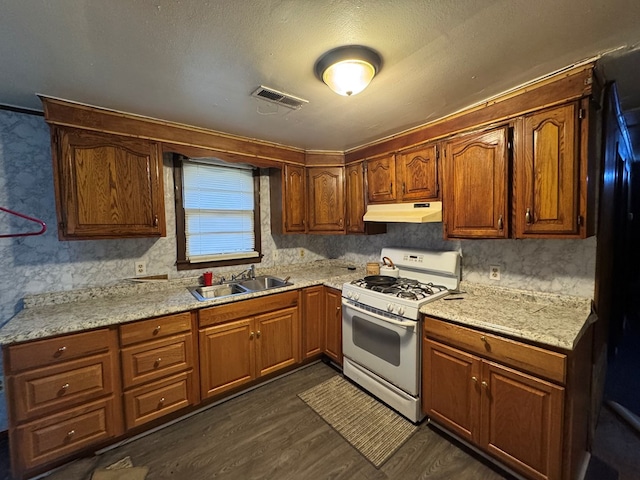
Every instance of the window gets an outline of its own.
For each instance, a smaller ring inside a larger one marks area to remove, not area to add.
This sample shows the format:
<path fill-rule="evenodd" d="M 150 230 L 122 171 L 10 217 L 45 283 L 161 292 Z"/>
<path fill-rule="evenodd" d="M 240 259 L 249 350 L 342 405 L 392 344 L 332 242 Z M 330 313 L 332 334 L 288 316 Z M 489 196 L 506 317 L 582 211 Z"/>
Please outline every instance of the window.
<path fill-rule="evenodd" d="M 260 261 L 259 181 L 258 170 L 250 165 L 228 163 L 215 159 L 189 159 L 179 156 L 174 163 L 174 177 L 176 188 L 176 220 L 178 269 L 180 270 L 249 263 Z"/>

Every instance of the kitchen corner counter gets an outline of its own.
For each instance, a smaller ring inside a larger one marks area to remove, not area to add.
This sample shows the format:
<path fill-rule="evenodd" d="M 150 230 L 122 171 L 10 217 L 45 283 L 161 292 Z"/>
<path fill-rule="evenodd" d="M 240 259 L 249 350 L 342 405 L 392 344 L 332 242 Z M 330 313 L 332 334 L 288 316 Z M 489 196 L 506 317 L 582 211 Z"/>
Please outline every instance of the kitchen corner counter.
<path fill-rule="evenodd" d="M 197 277 L 152 283 L 135 283 L 125 282 L 113 286 L 37 295 L 25 298 L 25 308 L 5 324 L 0 330 L 0 345 L 33 340 L 138 320 L 214 306 L 316 285 L 324 285 L 341 290 L 343 283 L 364 276 L 364 269 L 348 270 L 346 263 L 329 260 L 262 270 L 257 273 L 284 277 L 289 275 L 293 285 L 265 291 L 212 299 L 203 302 L 196 300 L 187 288 L 198 284 Z"/>
<path fill-rule="evenodd" d="M 447 297 L 424 305 L 419 312 L 423 314 L 467 326 L 474 327 L 520 339 L 566 350 L 573 350 L 586 330 L 597 318 L 591 307 L 592 300 L 585 298 L 544 293 L 466 283 L 462 281 L 460 288 L 461 294 L 452 294 Z"/>

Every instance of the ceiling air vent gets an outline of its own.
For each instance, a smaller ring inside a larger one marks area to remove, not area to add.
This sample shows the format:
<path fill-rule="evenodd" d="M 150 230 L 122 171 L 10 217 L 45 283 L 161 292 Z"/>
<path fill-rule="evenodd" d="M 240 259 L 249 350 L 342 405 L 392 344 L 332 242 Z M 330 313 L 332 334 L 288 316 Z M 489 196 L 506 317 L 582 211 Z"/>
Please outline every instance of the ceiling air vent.
<path fill-rule="evenodd" d="M 261 85 L 261 86 L 254 91 L 251 95 L 254 97 L 274 103 L 291 109 L 298 110 L 305 104 L 310 102 L 307 100 L 285 93 Z"/>

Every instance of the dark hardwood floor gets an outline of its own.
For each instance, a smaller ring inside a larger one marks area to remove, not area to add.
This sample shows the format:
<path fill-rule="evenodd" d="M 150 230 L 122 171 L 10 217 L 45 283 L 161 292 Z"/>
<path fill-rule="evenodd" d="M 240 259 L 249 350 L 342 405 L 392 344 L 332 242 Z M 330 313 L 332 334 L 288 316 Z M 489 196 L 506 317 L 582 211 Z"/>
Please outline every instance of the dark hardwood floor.
<path fill-rule="evenodd" d="M 168 427 L 92 458 L 73 462 L 52 473 L 48 478 L 52 480 L 89 479 L 94 468 L 104 467 L 127 456 L 131 456 L 134 466 L 149 466 L 148 479 L 244 479 L 276 479 L 280 480 L 325 479 L 365 480 L 372 479 L 427 479 L 486 480 L 510 478 L 506 474 L 423 422 L 416 433 L 378 470 L 298 398 L 297 394 L 337 374 L 333 368 L 322 363 L 317 363 Z"/>

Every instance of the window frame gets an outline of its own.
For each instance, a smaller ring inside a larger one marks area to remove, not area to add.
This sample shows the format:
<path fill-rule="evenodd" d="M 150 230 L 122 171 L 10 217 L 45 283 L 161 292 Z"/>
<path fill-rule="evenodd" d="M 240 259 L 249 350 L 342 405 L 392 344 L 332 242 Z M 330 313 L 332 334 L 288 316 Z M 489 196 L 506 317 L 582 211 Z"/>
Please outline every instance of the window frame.
<path fill-rule="evenodd" d="M 185 225 L 186 217 L 183 202 L 183 161 L 189 159 L 176 153 L 173 158 L 173 167 L 175 202 L 176 234 L 176 241 L 177 255 L 176 266 L 178 271 L 210 268 L 258 263 L 262 261 L 263 256 L 261 242 L 260 203 L 260 173 L 257 167 L 253 169 L 254 195 L 254 229 L 255 249 L 258 253 L 258 257 L 231 259 L 203 262 L 191 262 L 187 259 L 186 252 L 186 229 Z"/>

